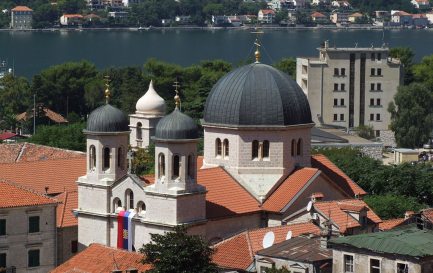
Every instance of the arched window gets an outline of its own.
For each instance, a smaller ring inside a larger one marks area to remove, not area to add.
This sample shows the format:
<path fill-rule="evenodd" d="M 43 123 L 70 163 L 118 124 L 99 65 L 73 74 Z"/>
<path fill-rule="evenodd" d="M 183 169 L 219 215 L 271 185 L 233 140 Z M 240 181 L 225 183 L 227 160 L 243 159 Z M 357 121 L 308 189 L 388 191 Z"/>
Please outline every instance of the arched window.
<path fill-rule="evenodd" d="M 158 177 L 160 178 L 165 176 L 165 155 L 162 153 L 160 153 L 158 157 Z"/>
<path fill-rule="evenodd" d="M 259 155 L 259 142 L 256 140 L 255 139 L 252 143 L 252 159 L 257 159 Z"/>
<path fill-rule="evenodd" d="M 89 149 L 89 168 L 90 170 L 94 170 L 96 167 L 96 149 L 94 145 L 91 145 Z"/>
<path fill-rule="evenodd" d="M 297 143 L 297 155 L 302 155 L 302 139 L 299 139 Z"/>
<path fill-rule="evenodd" d="M 115 213 L 120 210 L 122 209 L 122 203 L 120 199 L 116 197 L 115 199 L 114 197 L 113 204 L 113 213 Z"/>
<path fill-rule="evenodd" d="M 194 157 L 193 155 L 189 155 L 188 158 L 188 176 L 191 178 L 195 178 L 195 174 L 194 172 L 195 168 Z"/>
<path fill-rule="evenodd" d="M 291 156 L 295 156 L 296 145 L 296 141 L 293 139 L 291 143 Z"/>
<path fill-rule="evenodd" d="M 221 156 L 222 154 L 222 144 L 220 139 L 218 137 L 216 140 L 216 156 Z"/>
<path fill-rule="evenodd" d="M 228 157 L 229 155 L 229 143 L 228 139 L 224 139 L 223 143 L 224 151 L 224 157 Z"/>
<path fill-rule="evenodd" d="M 142 138 L 142 126 L 141 122 L 139 122 L 137 123 L 136 132 L 136 138 L 139 140 L 143 139 Z"/>
<path fill-rule="evenodd" d="M 139 213 L 145 213 L 146 211 L 146 206 L 144 202 L 140 201 L 137 203 L 137 207 L 136 207 Z"/>
<path fill-rule="evenodd" d="M 174 179 L 179 177 L 180 169 L 180 157 L 178 155 L 174 155 L 176 156 L 173 156 L 173 179 Z"/>
<path fill-rule="evenodd" d="M 269 158 L 269 150 L 270 148 L 269 141 L 265 140 L 264 142 L 263 140 L 262 151 L 262 158 Z"/>
<path fill-rule="evenodd" d="M 128 211 L 130 209 L 134 209 L 134 195 L 131 189 L 127 189 L 125 192 L 125 200 L 127 207 Z"/>
<path fill-rule="evenodd" d="M 103 158 L 104 160 L 103 169 L 106 170 L 110 168 L 110 159 L 111 155 L 110 148 L 106 147 L 103 150 Z"/>
<path fill-rule="evenodd" d="M 122 147 L 120 147 L 118 148 L 117 161 L 118 167 L 123 170 L 124 168 L 124 155 Z"/>

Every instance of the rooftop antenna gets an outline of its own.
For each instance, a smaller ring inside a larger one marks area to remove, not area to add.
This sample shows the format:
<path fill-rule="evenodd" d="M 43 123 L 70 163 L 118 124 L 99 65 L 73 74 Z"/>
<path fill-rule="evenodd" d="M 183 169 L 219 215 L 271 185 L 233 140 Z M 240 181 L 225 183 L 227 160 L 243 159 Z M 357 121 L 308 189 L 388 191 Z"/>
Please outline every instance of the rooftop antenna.
<path fill-rule="evenodd" d="M 111 97 L 110 86 L 110 78 L 107 74 L 106 76 L 104 76 L 105 81 L 105 85 L 106 89 L 105 92 L 105 101 L 107 105 L 109 103 L 110 95 Z"/>
<path fill-rule="evenodd" d="M 175 102 L 176 108 L 177 109 L 181 110 L 181 102 L 179 94 L 179 89 L 180 85 L 177 79 L 177 77 L 174 83 L 173 87 L 175 87 L 175 90 L 176 94 L 174 98 Z"/>

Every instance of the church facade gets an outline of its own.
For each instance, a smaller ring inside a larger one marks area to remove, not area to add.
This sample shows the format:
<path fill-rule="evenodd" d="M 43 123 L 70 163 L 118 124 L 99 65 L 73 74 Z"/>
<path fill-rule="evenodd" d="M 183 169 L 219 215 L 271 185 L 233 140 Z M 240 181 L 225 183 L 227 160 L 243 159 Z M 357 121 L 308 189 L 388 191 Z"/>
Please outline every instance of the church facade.
<path fill-rule="evenodd" d="M 189 233 L 198 234 L 211 241 L 217 241 L 247 229 L 284 224 L 290 215 L 305 208 L 312 194 L 320 192 L 325 200 L 336 200 L 360 197 L 366 193 L 327 159 L 322 156 L 312 156 L 310 141 L 313 124 L 308 100 L 298 85 L 286 74 L 270 66 L 258 62 L 235 69 L 219 80 L 210 93 L 206 103 L 202 125 L 204 129 L 204 156 L 197 156 L 198 128 L 193 119 L 181 112 L 179 105 L 179 95 L 175 96 L 176 108 L 169 114 L 165 116 L 165 101 L 156 93 L 151 82 L 148 92 L 136 103 L 137 112 L 128 118 L 123 112 L 107 103 L 90 113 L 85 132 L 87 139 L 87 171 L 85 176 L 78 178 L 78 235 L 81 249 L 94 243 L 136 250 L 150 241 L 150 233 L 162 233 L 179 225 L 187 225 Z M 139 177 L 131 173 L 127 166 L 128 145 L 134 148 L 146 147 L 152 139 L 155 144 L 155 177 Z"/>

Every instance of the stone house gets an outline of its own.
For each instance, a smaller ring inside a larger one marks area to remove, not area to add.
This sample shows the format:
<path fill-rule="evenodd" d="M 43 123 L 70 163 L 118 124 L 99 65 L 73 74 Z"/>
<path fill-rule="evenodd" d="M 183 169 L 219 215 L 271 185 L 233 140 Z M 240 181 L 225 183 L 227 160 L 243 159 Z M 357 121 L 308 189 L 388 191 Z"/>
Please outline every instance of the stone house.
<path fill-rule="evenodd" d="M 33 10 L 26 6 L 17 6 L 11 10 L 11 23 L 10 25 L 12 29 L 31 29 L 32 27 L 32 22 Z"/>

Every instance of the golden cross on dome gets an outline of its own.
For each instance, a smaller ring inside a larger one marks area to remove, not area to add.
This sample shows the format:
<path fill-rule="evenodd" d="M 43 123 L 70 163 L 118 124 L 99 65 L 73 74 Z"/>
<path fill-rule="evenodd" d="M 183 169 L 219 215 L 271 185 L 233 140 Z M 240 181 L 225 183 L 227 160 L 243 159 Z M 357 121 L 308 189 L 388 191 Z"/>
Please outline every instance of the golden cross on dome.
<path fill-rule="evenodd" d="M 176 107 L 177 110 L 179 108 L 180 102 L 179 89 L 180 85 L 178 81 L 177 82 L 177 78 L 176 81 L 174 83 L 173 87 L 175 87 L 175 90 L 176 94 L 174 98 Z"/>
<path fill-rule="evenodd" d="M 104 76 L 106 90 L 105 88 L 105 94 L 106 104 L 110 103 L 109 102 L 110 96 L 111 98 L 110 85 L 110 77 L 108 75 Z"/>
<path fill-rule="evenodd" d="M 260 61 L 261 54 L 260 51 L 261 44 L 260 41 L 260 35 L 265 33 L 262 31 L 258 31 L 260 30 L 254 29 L 256 30 L 250 33 L 255 34 L 256 34 L 256 38 L 254 44 L 256 47 L 255 55 L 256 63 L 259 63 Z"/>

